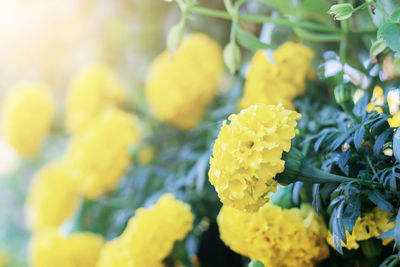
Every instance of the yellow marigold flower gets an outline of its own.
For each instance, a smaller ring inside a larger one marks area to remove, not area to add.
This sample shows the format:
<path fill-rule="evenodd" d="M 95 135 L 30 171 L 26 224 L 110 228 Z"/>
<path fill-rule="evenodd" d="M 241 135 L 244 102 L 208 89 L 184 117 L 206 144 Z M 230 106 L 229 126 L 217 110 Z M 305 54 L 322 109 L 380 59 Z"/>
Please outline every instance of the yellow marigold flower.
<path fill-rule="evenodd" d="M 39 84 L 22 83 L 11 89 L 5 100 L 2 111 L 2 118 L 4 138 L 6 142 L 13 146 L 20 155 L 24 157 L 32 157 L 38 154 L 40 148 L 43 141 L 50 130 L 54 112 L 54 105 L 49 90 L 45 85 Z"/>
<path fill-rule="evenodd" d="M 223 61 L 222 50 L 219 44 L 205 35 L 198 33 L 186 37 L 175 54 L 165 51 L 157 57 L 150 69 L 146 85 L 146 98 L 155 113 L 157 117 L 170 124 L 185 130 L 192 128 L 198 124 L 202 119 L 205 107 L 208 103 L 214 99 L 216 93 L 218 80 L 224 69 Z"/>
<path fill-rule="evenodd" d="M 301 208 L 283 209 L 268 202 L 255 213 L 247 213 L 224 205 L 219 214 L 217 220 L 219 227 L 221 239 L 234 251 L 250 258 L 260 260 L 266 266 L 313 266 L 318 262 L 329 256 L 329 248 L 325 241 L 327 230 L 322 218 L 316 215 L 310 205 L 302 205 Z"/>
<path fill-rule="evenodd" d="M 95 267 L 99 256 L 100 251 L 104 243 L 104 239 L 99 235 L 87 232 L 77 233 L 71 235 L 67 237 L 62 236 L 56 229 L 47 229 L 34 235 L 30 243 L 30 263 L 32 267 Z"/>
<path fill-rule="evenodd" d="M 230 124 L 224 122 L 213 149 L 213 155 L 210 159 L 210 166 L 209 177 L 210 181 L 214 186 L 223 204 L 245 211 L 256 211 L 268 201 L 268 193 L 276 191 L 277 183 L 273 178 L 279 173 L 284 171 L 285 162 L 281 159 L 283 151 L 289 152 L 291 145 L 291 139 L 295 137 L 297 120 L 302 116 L 296 112 L 284 109 L 282 105 L 274 106 L 258 104 L 241 111 L 238 115 L 229 116 Z"/>
<path fill-rule="evenodd" d="M 349 250 L 354 249 L 358 249 L 359 245 L 356 241 L 362 241 L 367 240 L 371 238 L 375 238 L 394 227 L 395 222 L 388 223 L 388 222 L 392 214 L 377 207 L 369 213 L 364 214 L 357 219 L 354 226 L 352 234 L 350 234 L 346 229 L 346 238 L 347 243 L 345 244 L 341 241 L 343 247 Z M 333 247 L 334 247 L 332 234 L 329 232 L 327 239 L 327 242 Z M 383 239 L 382 242 L 385 245 L 389 244 L 393 239 Z"/>
<path fill-rule="evenodd" d="M 115 188 L 121 176 L 127 167 L 130 161 L 129 147 L 139 142 L 140 138 L 138 126 L 138 121 L 136 117 L 122 111 L 114 109 L 111 109 L 104 112 L 97 117 L 80 133 L 73 137 L 69 148 L 67 152 L 66 159 L 70 165 L 74 172 L 74 177 L 77 181 L 79 191 L 89 198 L 95 198 L 102 194 Z"/>
<path fill-rule="evenodd" d="M 400 89 L 390 90 L 387 96 L 387 100 L 389 108 L 390 114 L 393 116 L 387 120 L 390 126 L 390 127 L 395 128 L 400 127 L 400 90 L 398 90 Z"/>
<path fill-rule="evenodd" d="M 162 261 L 171 253 L 175 241 L 182 240 L 192 228 L 194 218 L 190 210 L 190 206 L 182 202 L 177 200 L 170 194 L 165 194 L 153 207 L 146 209 L 138 209 L 135 216 L 131 218 L 126 229 L 120 237 L 110 242 L 108 242 L 102 251 L 97 267 L 129 267 L 163 266 Z"/>
<path fill-rule="evenodd" d="M 120 105 L 126 97 L 125 86 L 121 83 L 110 69 L 102 65 L 94 65 L 77 76 L 71 84 L 68 93 L 66 103 L 66 124 L 67 130 L 71 133 L 75 133 L 82 130 L 92 120 L 100 113 L 107 108 Z"/>
<path fill-rule="evenodd" d="M 258 103 L 273 105 L 282 104 L 285 108 L 294 109 L 292 100 L 303 93 L 305 88 L 305 81 L 307 77 L 312 78 L 313 72 L 310 62 L 314 55 L 311 50 L 304 46 L 290 42 L 287 42 L 274 52 L 274 58 L 276 65 L 270 62 L 267 58 L 264 52 L 260 50 L 256 52 L 252 60 L 245 84 L 243 98 L 239 101 L 240 108 L 245 108 Z"/>
<path fill-rule="evenodd" d="M 30 227 L 33 231 L 41 230 L 47 227 L 58 227 L 68 218 L 73 214 L 77 207 L 80 199 L 76 191 L 76 187 L 70 170 L 63 162 L 56 162 L 48 165 L 39 170 L 33 179 L 28 194 L 26 208 L 27 220 Z"/>
<path fill-rule="evenodd" d="M 383 111 L 381 107 L 384 103 L 384 94 L 382 88 L 379 86 L 375 86 L 373 91 L 373 95 L 371 100 L 369 104 L 367 106 L 367 112 L 370 112 L 374 110 L 381 114 Z"/>

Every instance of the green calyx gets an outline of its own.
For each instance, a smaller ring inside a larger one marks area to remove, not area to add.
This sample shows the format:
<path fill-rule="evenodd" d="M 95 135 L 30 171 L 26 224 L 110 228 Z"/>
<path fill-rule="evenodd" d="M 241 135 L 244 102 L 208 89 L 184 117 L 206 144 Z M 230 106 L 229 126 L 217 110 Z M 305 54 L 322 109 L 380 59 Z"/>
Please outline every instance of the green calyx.
<path fill-rule="evenodd" d="M 356 182 L 369 187 L 374 188 L 379 187 L 379 184 L 371 181 L 337 175 L 325 172 L 321 170 L 316 168 L 305 162 L 305 158 L 303 154 L 296 148 L 293 146 L 289 152 L 284 152 L 282 158 L 285 162 L 285 169 L 283 173 L 278 174 L 275 178 L 280 184 L 285 185 L 300 181 L 304 182 L 315 183 L 341 183 Z"/>

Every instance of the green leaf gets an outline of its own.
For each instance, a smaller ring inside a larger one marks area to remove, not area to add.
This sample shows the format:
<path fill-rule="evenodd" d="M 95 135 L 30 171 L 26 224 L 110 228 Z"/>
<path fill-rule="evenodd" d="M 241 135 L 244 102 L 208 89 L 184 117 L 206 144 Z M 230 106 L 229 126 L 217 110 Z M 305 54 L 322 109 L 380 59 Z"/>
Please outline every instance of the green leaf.
<path fill-rule="evenodd" d="M 389 22 L 384 24 L 379 28 L 378 33 L 378 37 L 381 37 L 389 47 L 393 50 L 397 52 L 400 52 L 400 23 L 393 22 Z"/>
<path fill-rule="evenodd" d="M 372 45 L 370 49 L 370 57 L 373 58 L 374 58 L 385 50 L 387 46 L 384 40 L 382 39 L 377 39 Z"/>
<path fill-rule="evenodd" d="M 253 260 L 249 263 L 248 267 L 264 267 L 263 263 L 257 260 Z"/>
<path fill-rule="evenodd" d="M 262 3 L 267 4 L 275 8 L 284 13 L 288 13 L 290 7 L 289 2 L 289 0 L 256 0 Z"/>
<path fill-rule="evenodd" d="M 400 127 L 399 129 L 398 127 L 394 135 L 393 140 L 393 149 L 394 155 L 397 161 L 400 162 L 400 129 L 399 131 Z"/>
<path fill-rule="evenodd" d="M 394 234 L 395 244 L 396 247 L 399 247 L 400 243 L 400 209 L 399 209 L 397 214 L 396 219 L 394 230 Z"/>
<path fill-rule="evenodd" d="M 242 30 L 243 29 L 238 28 L 237 33 L 237 38 L 240 45 L 250 50 L 263 50 L 272 48 L 273 46 L 262 42 L 256 37 L 251 34 L 247 32 Z"/>
<path fill-rule="evenodd" d="M 400 19 L 400 8 L 399 8 L 393 12 L 391 16 L 394 21 L 399 21 Z"/>
<path fill-rule="evenodd" d="M 376 205 L 383 210 L 390 212 L 394 212 L 394 208 L 393 208 L 392 204 L 385 199 L 384 195 L 375 190 L 376 191 L 369 191 L 368 194 L 368 198 Z"/>

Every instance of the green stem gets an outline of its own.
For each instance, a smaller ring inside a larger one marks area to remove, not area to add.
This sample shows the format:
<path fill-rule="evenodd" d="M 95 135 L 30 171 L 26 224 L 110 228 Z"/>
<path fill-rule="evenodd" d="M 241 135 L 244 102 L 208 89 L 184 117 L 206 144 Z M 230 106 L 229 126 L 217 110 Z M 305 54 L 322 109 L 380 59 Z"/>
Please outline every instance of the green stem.
<path fill-rule="evenodd" d="M 342 36 L 338 34 L 319 34 L 313 33 L 309 31 L 299 28 L 293 28 L 294 32 L 300 37 L 303 39 L 310 41 L 317 42 L 337 42 L 342 40 Z"/>
<path fill-rule="evenodd" d="M 328 27 L 314 23 L 308 22 L 295 21 L 291 21 L 286 19 L 274 18 L 257 15 L 238 15 L 239 19 L 241 20 L 258 23 L 271 23 L 282 26 L 287 26 L 319 31 L 335 33 L 341 33 L 341 30 L 336 28 Z M 193 6 L 188 7 L 189 12 L 223 19 L 232 20 L 233 16 L 226 12 L 203 7 Z"/>

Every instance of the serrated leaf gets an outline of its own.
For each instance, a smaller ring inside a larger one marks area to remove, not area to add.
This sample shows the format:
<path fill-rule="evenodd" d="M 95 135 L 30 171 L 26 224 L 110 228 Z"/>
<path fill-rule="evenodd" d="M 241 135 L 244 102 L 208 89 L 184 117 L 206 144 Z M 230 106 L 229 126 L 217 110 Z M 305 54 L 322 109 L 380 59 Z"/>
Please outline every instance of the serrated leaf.
<path fill-rule="evenodd" d="M 375 190 L 373 191 L 369 191 L 368 193 L 368 197 L 372 203 L 373 202 L 376 205 L 383 210 L 390 212 L 394 212 L 394 208 L 393 208 L 392 204 L 385 199 L 384 195 L 379 192 Z"/>
<path fill-rule="evenodd" d="M 381 37 L 385 42 L 393 51 L 400 52 L 400 23 L 394 22 L 387 22 L 380 27 L 378 31 L 378 37 Z"/>
<path fill-rule="evenodd" d="M 393 153 L 397 161 L 400 162 L 400 128 L 397 128 L 397 129 L 394 135 L 393 140 Z"/>
<path fill-rule="evenodd" d="M 387 46 L 384 40 L 382 39 L 377 39 L 372 45 L 370 49 L 370 56 L 371 58 L 375 58 L 377 56 L 385 50 Z"/>
<path fill-rule="evenodd" d="M 237 39 L 239 44 L 245 48 L 249 49 L 250 50 L 263 50 L 272 48 L 273 46 L 260 41 L 258 38 L 251 34 L 247 32 L 242 30 L 243 29 L 238 28 L 237 33 Z"/>

